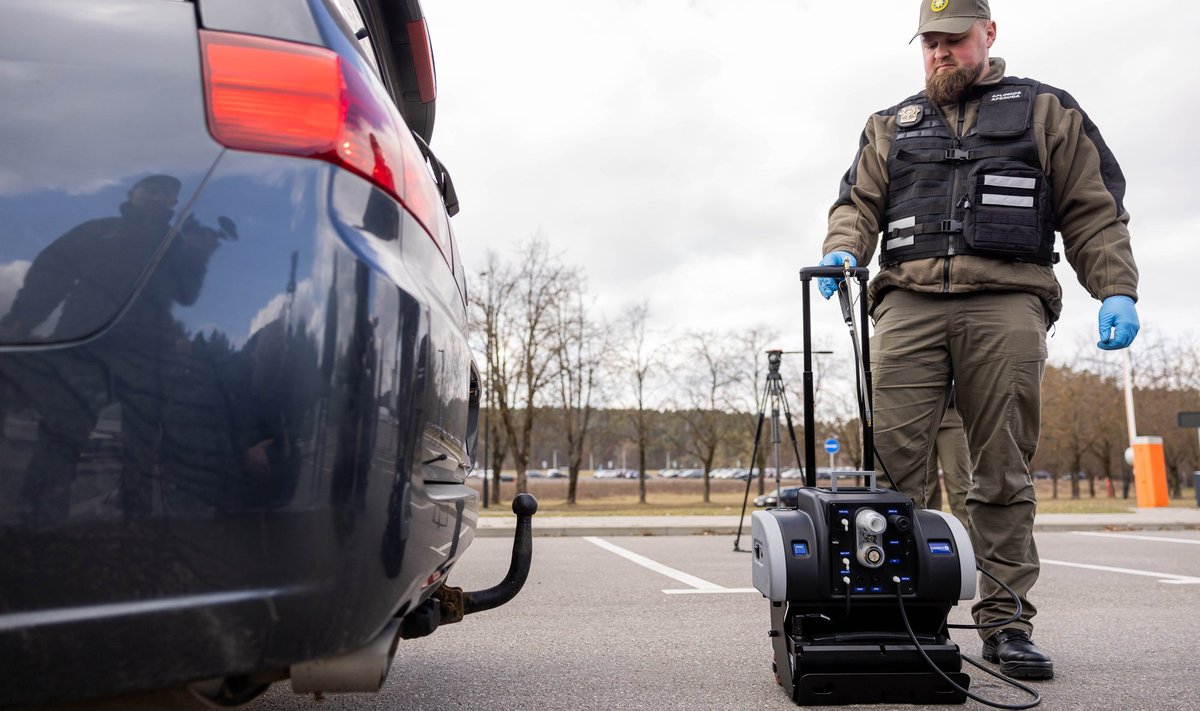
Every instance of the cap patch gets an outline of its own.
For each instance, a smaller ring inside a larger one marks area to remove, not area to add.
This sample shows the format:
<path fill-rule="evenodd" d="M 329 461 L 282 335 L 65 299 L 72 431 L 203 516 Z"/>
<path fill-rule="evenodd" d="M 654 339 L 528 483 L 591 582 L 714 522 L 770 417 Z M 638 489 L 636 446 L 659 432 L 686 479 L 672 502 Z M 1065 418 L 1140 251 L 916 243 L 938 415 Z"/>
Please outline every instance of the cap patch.
<path fill-rule="evenodd" d="M 949 4 L 949 0 L 932 0 L 931 5 L 931 10 L 936 13 L 941 12 L 947 8 Z"/>
<path fill-rule="evenodd" d="M 912 104 L 901 108 L 897 113 L 897 124 L 902 127 L 907 127 L 919 123 L 923 115 L 923 107 L 918 104 Z"/>

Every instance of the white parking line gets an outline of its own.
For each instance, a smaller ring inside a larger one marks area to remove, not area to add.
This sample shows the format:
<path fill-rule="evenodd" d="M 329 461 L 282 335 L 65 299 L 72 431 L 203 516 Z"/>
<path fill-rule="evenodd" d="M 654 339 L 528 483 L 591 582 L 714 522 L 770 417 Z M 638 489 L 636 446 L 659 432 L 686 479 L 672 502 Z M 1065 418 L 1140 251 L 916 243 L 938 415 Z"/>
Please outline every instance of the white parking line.
<path fill-rule="evenodd" d="M 1136 540 L 1165 542 L 1200 545 L 1200 539 L 1188 539 L 1165 537 L 1110 533 L 1079 531 L 1073 531 L 1072 533 L 1079 535 Z"/>
<path fill-rule="evenodd" d="M 720 588 L 718 589 L 663 589 L 662 592 L 669 595 L 700 594 L 760 593 L 756 588 Z"/>
<path fill-rule="evenodd" d="M 689 589 L 665 589 L 661 591 L 666 594 L 718 594 L 758 592 L 755 588 L 726 588 L 662 564 L 616 545 L 597 537 L 583 537 L 584 540 L 637 564 L 689 586 Z"/>
<path fill-rule="evenodd" d="M 1046 564 L 1100 571 L 1159 578 L 1159 582 L 1170 584 L 1200 584 L 1200 577 L 1186 576 L 1173 574 L 1105 566 L 1067 562 L 1063 561 L 1044 559 L 1040 562 Z"/>

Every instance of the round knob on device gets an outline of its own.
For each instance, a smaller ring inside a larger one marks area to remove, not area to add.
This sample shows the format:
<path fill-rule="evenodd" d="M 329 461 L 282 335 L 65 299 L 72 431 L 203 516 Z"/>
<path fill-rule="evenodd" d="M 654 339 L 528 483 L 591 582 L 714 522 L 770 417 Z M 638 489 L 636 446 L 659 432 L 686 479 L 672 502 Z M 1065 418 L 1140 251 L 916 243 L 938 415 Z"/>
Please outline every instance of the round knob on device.
<path fill-rule="evenodd" d="M 887 520 L 878 512 L 869 508 L 864 508 L 859 510 L 855 517 L 855 523 L 858 528 L 870 534 L 879 534 L 885 532 L 887 525 Z"/>

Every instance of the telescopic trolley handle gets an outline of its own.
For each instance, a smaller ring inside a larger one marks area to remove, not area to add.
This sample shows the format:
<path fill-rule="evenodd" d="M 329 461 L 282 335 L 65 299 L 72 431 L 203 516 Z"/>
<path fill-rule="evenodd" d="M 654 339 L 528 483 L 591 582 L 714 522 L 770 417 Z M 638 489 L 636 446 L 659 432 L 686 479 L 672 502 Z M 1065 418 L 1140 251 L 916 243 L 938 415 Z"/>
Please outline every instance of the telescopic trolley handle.
<path fill-rule="evenodd" d="M 848 279 L 852 277 L 858 281 L 861 331 L 858 335 L 859 343 L 856 373 L 858 379 L 860 415 L 863 432 L 862 470 L 869 471 L 874 469 L 873 424 L 868 415 L 871 381 L 869 339 L 867 326 L 868 312 L 866 288 L 869 277 L 869 269 L 862 267 L 848 268 L 844 266 L 816 266 L 801 268 L 800 273 L 802 284 L 804 423 L 805 482 L 807 487 L 816 487 L 815 404 L 815 390 L 812 363 L 811 320 L 811 303 L 810 288 L 812 279 L 825 277 Z M 847 309 L 846 317 L 851 318 Z"/>

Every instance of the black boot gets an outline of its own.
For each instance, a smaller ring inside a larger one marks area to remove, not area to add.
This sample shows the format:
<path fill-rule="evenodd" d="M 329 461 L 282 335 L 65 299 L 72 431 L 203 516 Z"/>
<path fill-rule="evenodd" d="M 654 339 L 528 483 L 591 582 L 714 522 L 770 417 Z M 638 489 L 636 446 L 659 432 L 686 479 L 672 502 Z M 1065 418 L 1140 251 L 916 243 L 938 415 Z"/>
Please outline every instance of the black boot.
<path fill-rule="evenodd" d="M 1001 673 L 1014 678 L 1031 679 L 1049 679 L 1053 677 L 1053 664 L 1050 658 L 1031 641 L 1028 633 L 1023 630 L 1014 628 L 1002 630 L 983 642 L 982 656 L 987 661 L 999 664 Z"/>

